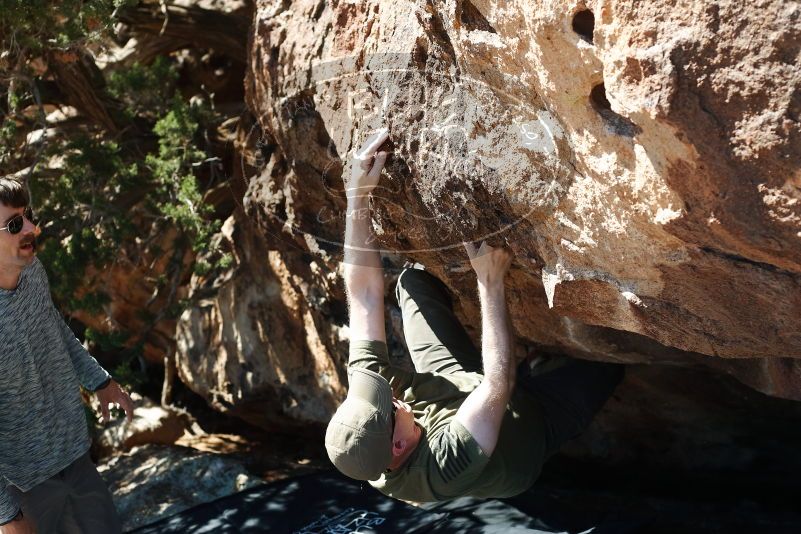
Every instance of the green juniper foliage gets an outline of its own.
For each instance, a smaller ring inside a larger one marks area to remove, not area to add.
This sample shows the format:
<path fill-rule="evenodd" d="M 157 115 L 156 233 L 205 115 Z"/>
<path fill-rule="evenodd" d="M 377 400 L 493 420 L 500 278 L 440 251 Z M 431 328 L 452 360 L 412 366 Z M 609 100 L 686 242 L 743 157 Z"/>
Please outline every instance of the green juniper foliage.
<path fill-rule="evenodd" d="M 31 192 L 33 206 L 42 228 L 40 257 L 49 274 L 54 301 L 65 314 L 103 315 L 110 299 L 86 273 L 102 273 L 126 253 L 129 258 L 146 249 L 151 257 L 168 254 L 171 259 L 166 272 L 153 273 L 154 289 L 167 300 L 165 305 L 140 312 L 146 326 L 142 332 L 127 332 L 120 328 L 105 332 L 87 329 L 84 336 L 101 352 L 122 355 L 122 365 L 113 372 L 120 381 L 134 384 L 141 381 L 142 348 L 149 329 L 162 319 L 178 317 L 188 303 L 177 296 L 174 285 L 185 278 L 187 252 L 217 259 L 195 261 L 191 267 L 198 275 L 230 266 L 232 257 L 216 252 L 212 236 L 219 231 L 221 222 L 214 220 L 212 207 L 204 203 L 204 186 L 199 180 L 213 159 L 206 134 L 220 120 L 209 105 L 191 105 L 178 89 L 179 75 L 176 59 L 170 55 L 159 56 L 149 63 L 110 65 L 99 71 L 98 96 L 126 122 L 117 133 L 107 131 L 79 109 L 76 120 L 63 127 L 45 122 L 46 113 L 73 102 L 59 101 L 64 92 L 51 89 L 58 81 L 48 63 L 55 54 L 93 57 L 111 43 L 116 11 L 138 3 L 132 0 L 64 0 L 57 2 L 38 0 L 0 0 L 0 37 L 4 51 L 0 56 L 0 175 L 13 174 L 25 179 Z M 158 251 L 157 238 L 173 228 L 178 232 L 168 251 Z M 37 142 L 29 135 L 38 131 Z"/>
<path fill-rule="evenodd" d="M 178 78 L 178 72 L 168 58 L 159 55 L 151 65 L 143 65 L 139 63 L 135 63 L 129 68 L 111 72 L 108 76 L 108 87 L 109 93 L 125 104 L 127 112 L 131 118 L 138 116 L 150 118 L 163 116 L 170 110 L 174 85 Z"/>
<path fill-rule="evenodd" d="M 88 38 L 98 38 L 112 24 L 114 11 L 127 5 L 137 4 L 136 0 L 61 0 L 57 2 L 50 0 L 0 0 L 0 32 L 3 36 L 4 45 L 12 44 L 35 53 L 47 48 L 61 47 L 65 48 Z M 8 50 L 11 46 L 4 46 L 4 50 Z"/>
<path fill-rule="evenodd" d="M 2 167 L 9 163 L 13 157 L 14 149 L 14 143 L 17 133 L 18 128 L 15 122 L 8 118 L 4 118 L 0 125 L 0 167 Z"/>
<path fill-rule="evenodd" d="M 33 196 L 37 201 L 37 217 L 43 220 L 44 242 L 58 240 L 59 245 L 45 246 L 39 256 L 50 272 L 54 299 L 68 312 L 84 310 L 94 314 L 100 313 L 108 298 L 100 292 L 90 292 L 78 297 L 75 290 L 83 285 L 85 269 L 91 265 L 99 271 L 115 259 L 120 244 L 134 236 L 134 228 L 129 218 L 123 216 L 118 206 L 121 200 L 138 190 L 138 166 L 125 161 L 118 146 L 113 142 L 82 135 L 50 148 L 64 155 L 64 166 L 50 178 L 43 177 L 29 181 Z"/>
<path fill-rule="evenodd" d="M 170 219 L 190 237 L 193 250 L 199 253 L 208 247 L 210 237 L 218 230 L 217 225 L 209 225 L 204 218 L 211 214 L 211 207 L 202 203 L 202 196 L 193 169 L 207 158 L 206 154 L 197 147 L 196 140 L 200 122 L 208 114 L 208 110 L 199 106 L 191 106 L 179 98 L 175 98 L 168 113 L 156 123 L 153 130 L 159 139 L 158 154 L 148 155 L 146 162 L 158 185 L 158 191 L 156 204 L 160 212 Z"/>

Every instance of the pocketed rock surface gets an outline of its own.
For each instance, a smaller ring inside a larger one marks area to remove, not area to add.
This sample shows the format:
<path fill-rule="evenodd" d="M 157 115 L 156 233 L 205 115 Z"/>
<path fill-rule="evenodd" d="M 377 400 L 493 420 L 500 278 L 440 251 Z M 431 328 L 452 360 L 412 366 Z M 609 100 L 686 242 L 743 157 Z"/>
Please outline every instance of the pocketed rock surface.
<path fill-rule="evenodd" d="M 242 205 L 225 225 L 224 235 L 236 258 L 235 267 L 179 322 L 177 359 L 181 378 L 216 407 L 263 426 L 282 421 L 325 423 L 344 393 L 347 337 L 345 299 L 338 273 L 344 224 L 344 182 L 350 157 L 372 129 L 389 127 L 392 156 L 373 199 L 373 224 L 390 267 L 409 259 L 423 263 L 452 289 L 460 316 L 472 327 L 480 325 L 475 285 L 461 242 L 481 239 L 511 247 L 516 258 L 507 282 L 510 310 L 519 344 L 534 350 L 616 362 L 701 365 L 723 372 L 771 396 L 801 399 L 801 190 L 801 7 L 789 2 L 649 2 L 509 1 L 259 1 L 255 8 L 245 86 L 253 123 L 241 122 L 237 143 L 247 187 Z M 211 282 L 196 280 L 191 291 L 206 291 Z"/>

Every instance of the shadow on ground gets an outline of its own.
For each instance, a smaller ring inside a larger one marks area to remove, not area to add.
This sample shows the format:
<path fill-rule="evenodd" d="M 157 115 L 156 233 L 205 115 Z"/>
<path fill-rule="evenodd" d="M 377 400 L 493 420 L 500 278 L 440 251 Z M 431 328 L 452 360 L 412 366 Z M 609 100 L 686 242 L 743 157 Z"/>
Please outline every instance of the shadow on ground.
<path fill-rule="evenodd" d="M 579 466 L 554 462 L 540 485 L 519 496 L 507 500 L 462 498 L 451 502 L 417 507 L 385 497 L 367 485 L 353 481 L 333 472 L 300 476 L 247 490 L 192 509 L 134 531 L 138 534 L 266 532 L 276 533 L 327 534 L 365 532 L 410 534 L 419 533 L 612 533 L 646 532 L 651 533 L 748 532 L 795 533 L 801 523 L 801 513 L 795 511 L 789 501 L 770 504 L 736 496 L 722 488 L 716 488 L 698 480 L 685 480 L 685 484 L 693 486 L 685 500 L 667 495 L 676 488 L 656 489 L 654 496 L 643 497 L 638 487 L 615 481 L 604 480 L 603 490 L 598 489 L 599 478 L 591 476 L 582 488 L 563 486 Z M 698 492 L 709 491 L 706 499 L 698 499 Z"/>

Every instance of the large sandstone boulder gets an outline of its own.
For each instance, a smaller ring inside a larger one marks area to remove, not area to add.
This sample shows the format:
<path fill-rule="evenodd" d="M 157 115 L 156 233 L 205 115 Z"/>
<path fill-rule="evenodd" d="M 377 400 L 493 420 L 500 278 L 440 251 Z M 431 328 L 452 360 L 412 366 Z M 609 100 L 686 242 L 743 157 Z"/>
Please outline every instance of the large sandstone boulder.
<path fill-rule="evenodd" d="M 342 287 L 336 276 L 344 224 L 343 174 L 350 154 L 374 127 L 388 125 L 394 153 L 374 198 L 373 223 L 392 267 L 409 258 L 423 263 L 451 286 L 466 324 L 477 325 L 479 311 L 472 277 L 460 242 L 485 238 L 510 247 L 517 257 L 509 279 L 511 312 L 519 341 L 540 351 L 611 361 L 705 366 L 732 375 L 765 394 L 801 399 L 801 74 L 801 7 L 778 0 L 759 2 L 627 2 L 552 0 L 545 2 L 462 0 L 287 2 L 259 0 L 254 15 L 246 84 L 247 102 L 256 124 L 240 123 L 241 170 L 249 182 L 242 206 L 226 224 L 224 237 L 236 256 L 235 268 L 213 284 L 195 279 L 190 292 L 207 291 L 209 297 L 179 320 L 177 361 L 182 379 L 219 409 L 263 425 L 292 421 L 324 423 L 343 393 L 347 335 Z"/>
<path fill-rule="evenodd" d="M 323 268 L 308 255 L 270 250 L 264 240 L 241 216 L 239 225 L 232 216 L 223 227 L 223 235 L 235 257 L 236 267 L 219 279 L 207 280 L 194 276 L 190 296 L 199 303 L 187 309 L 178 321 L 176 361 L 181 380 L 218 410 L 242 418 L 257 426 L 297 432 L 308 431 L 307 422 L 326 422 L 345 392 L 343 367 L 339 356 L 347 351 L 347 340 L 337 326 L 345 321 L 346 312 L 342 304 L 343 296 L 337 289 L 337 279 L 330 266 Z"/>

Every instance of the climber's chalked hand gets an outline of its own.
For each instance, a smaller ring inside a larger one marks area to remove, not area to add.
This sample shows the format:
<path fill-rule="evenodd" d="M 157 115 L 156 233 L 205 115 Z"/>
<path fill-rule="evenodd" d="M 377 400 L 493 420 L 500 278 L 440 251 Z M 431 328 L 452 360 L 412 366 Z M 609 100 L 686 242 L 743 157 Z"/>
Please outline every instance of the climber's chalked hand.
<path fill-rule="evenodd" d="M 381 128 L 366 141 L 354 154 L 351 165 L 351 177 L 346 187 L 347 198 L 365 197 L 377 186 L 381 172 L 386 162 L 389 153 L 385 151 L 376 152 L 389 137 L 388 128 Z"/>
<path fill-rule="evenodd" d="M 478 248 L 473 242 L 467 242 L 463 243 L 466 250 L 472 266 L 477 276 L 479 284 L 486 286 L 497 284 L 503 284 L 504 278 L 511 265 L 513 257 L 512 253 L 506 247 L 492 247 L 483 240 Z"/>

